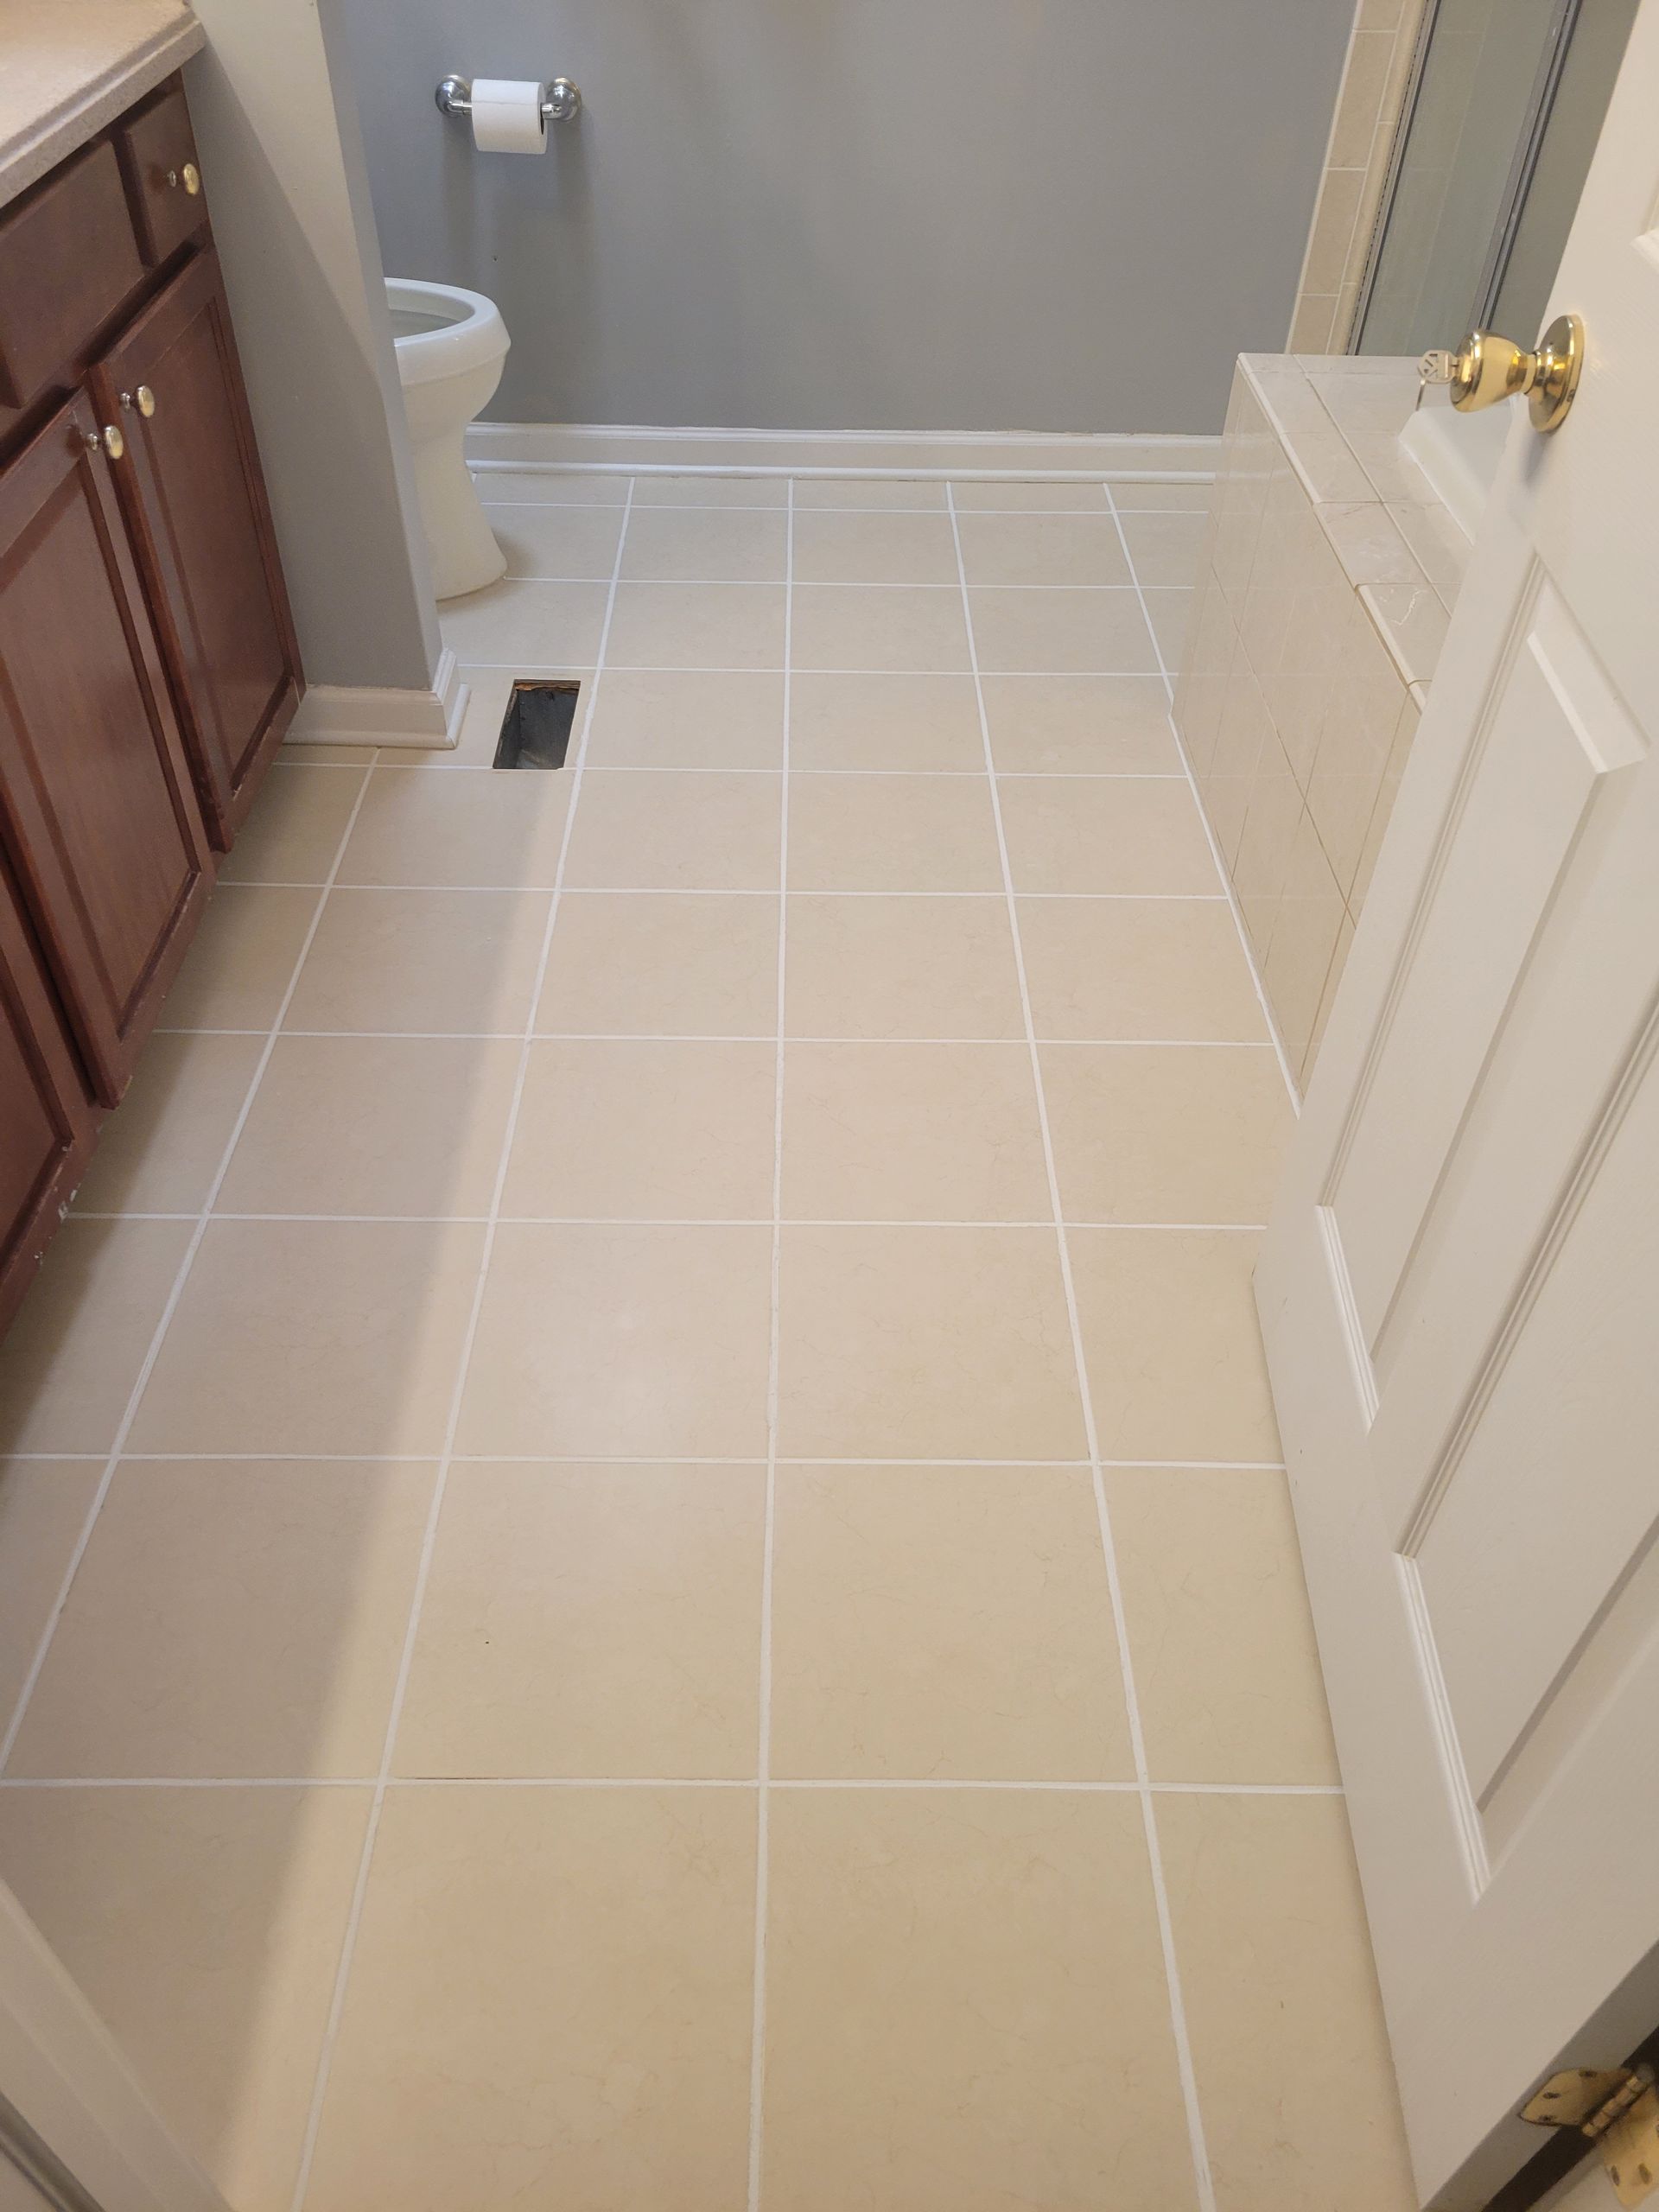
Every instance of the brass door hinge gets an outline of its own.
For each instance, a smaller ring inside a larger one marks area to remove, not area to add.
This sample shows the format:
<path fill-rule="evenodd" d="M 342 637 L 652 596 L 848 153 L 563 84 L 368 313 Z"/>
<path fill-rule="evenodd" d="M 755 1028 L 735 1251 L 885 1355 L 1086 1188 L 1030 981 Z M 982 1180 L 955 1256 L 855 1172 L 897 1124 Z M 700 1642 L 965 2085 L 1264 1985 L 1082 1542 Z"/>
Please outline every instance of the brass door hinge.
<path fill-rule="evenodd" d="M 1574 2069 L 1551 2076 L 1523 2107 L 1519 2117 L 1533 2125 L 1574 2128 L 1597 2145 L 1621 2206 L 1637 2207 L 1659 2188 L 1659 2093 L 1651 2066 L 1605 2069 Z"/>

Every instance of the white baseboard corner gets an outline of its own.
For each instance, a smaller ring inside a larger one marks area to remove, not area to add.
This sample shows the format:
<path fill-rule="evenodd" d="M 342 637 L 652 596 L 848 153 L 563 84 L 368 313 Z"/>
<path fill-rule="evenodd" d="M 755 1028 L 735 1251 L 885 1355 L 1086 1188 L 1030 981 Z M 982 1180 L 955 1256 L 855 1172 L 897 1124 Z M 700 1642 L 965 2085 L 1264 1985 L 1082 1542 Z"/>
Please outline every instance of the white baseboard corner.
<path fill-rule="evenodd" d="M 1215 475 L 1222 445 L 1219 436 L 1104 434 L 798 431 L 566 424 L 476 423 L 467 434 L 467 455 L 474 469 L 575 470 L 601 473 L 849 477 L 892 476 L 974 479 L 1208 481 Z"/>
<path fill-rule="evenodd" d="M 462 681 L 454 649 L 444 647 L 428 690 L 317 685 L 307 690 L 286 737 L 286 744 L 297 747 L 371 746 L 385 748 L 452 749 L 458 744 L 461 721 L 470 696 L 470 687 Z"/>

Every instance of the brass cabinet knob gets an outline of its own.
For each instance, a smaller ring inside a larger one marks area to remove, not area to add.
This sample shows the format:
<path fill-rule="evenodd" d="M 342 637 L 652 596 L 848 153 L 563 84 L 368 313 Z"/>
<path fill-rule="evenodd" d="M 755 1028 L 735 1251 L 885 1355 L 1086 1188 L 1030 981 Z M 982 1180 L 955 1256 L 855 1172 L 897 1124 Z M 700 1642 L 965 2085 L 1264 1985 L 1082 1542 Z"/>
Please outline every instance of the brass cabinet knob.
<path fill-rule="evenodd" d="M 1554 429 L 1565 419 L 1576 394 L 1583 362 L 1584 327 L 1579 316 L 1569 315 L 1556 319 L 1543 334 L 1535 351 L 1529 351 L 1497 334 L 1477 330 L 1468 333 L 1456 353 L 1425 356 L 1424 380 L 1447 383 L 1452 406 L 1461 411 L 1476 411 L 1512 397 L 1526 397 L 1533 426 L 1541 433 Z"/>
<path fill-rule="evenodd" d="M 181 186 L 188 196 L 198 196 L 201 189 L 201 181 L 199 169 L 194 163 L 187 162 L 181 170 L 170 169 L 166 173 L 166 181 L 170 188 L 178 188 Z"/>
<path fill-rule="evenodd" d="M 137 388 L 135 397 L 137 409 L 142 416 L 148 419 L 155 415 L 156 409 L 156 401 L 153 391 L 148 385 L 141 384 Z"/>
<path fill-rule="evenodd" d="M 123 456 L 124 450 L 124 439 L 119 428 L 112 423 L 105 427 L 102 432 L 102 443 L 110 459 L 118 461 Z"/>

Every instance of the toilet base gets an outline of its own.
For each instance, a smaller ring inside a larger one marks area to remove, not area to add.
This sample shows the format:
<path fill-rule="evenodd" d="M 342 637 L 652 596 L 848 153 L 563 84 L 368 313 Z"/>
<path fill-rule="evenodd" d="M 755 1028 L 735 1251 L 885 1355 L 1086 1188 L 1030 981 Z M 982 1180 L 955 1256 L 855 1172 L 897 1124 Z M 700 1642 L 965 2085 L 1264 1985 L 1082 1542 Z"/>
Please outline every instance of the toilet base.
<path fill-rule="evenodd" d="M 507 562 L 486 517 L 473 480 L 466 466 L 461 434 L 454 433 L 413 449 L 416 486 L 431 566 L 435 594 L 440 601 L 474 592 L 499 580 L 505 573 Z"/>

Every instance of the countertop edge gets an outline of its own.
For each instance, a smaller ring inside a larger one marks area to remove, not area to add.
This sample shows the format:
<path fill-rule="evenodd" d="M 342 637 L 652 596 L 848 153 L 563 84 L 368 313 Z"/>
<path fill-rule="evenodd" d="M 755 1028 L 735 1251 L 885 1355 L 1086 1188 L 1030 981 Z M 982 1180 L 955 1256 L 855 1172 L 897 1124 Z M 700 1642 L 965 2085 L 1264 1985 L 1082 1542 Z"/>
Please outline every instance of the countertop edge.
<path fill-rule="evenodd" d="M 201 23 L 192 16 L 159 32 L 110 68 L 90 79 L 71 100 L 59 105 L 0 150 L 0 207 L 14 200 L 122 111 L 137 102 L 206 45 L 206 34 Z"/>

